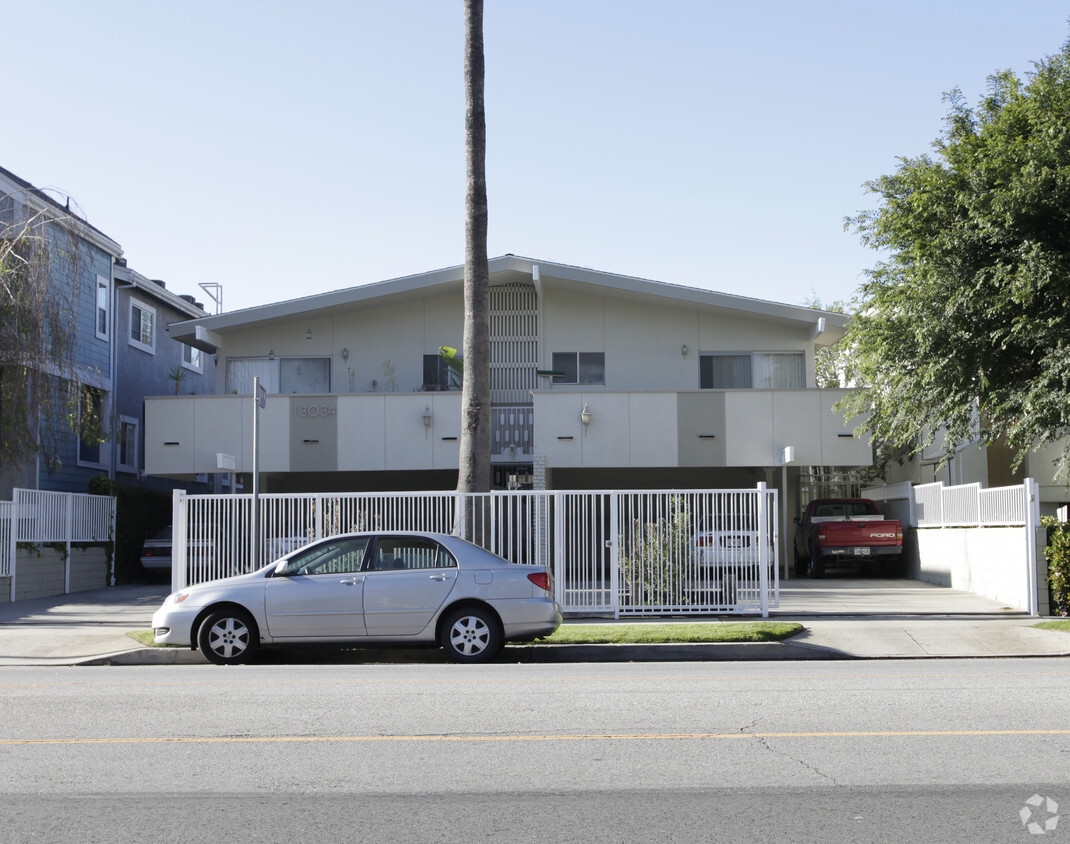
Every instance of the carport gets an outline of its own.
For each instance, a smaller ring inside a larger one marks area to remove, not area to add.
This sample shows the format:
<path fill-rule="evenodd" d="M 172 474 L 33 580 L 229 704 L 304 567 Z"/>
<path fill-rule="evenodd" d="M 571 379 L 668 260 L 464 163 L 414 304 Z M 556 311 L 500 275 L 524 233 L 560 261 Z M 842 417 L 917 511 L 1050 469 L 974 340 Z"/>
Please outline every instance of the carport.
<path fill-rule="evenodd" d="M 819 608 L 818 613 L 843 615 L 920 613 L 924 614 L 1018 612 L 1036 615 L 1048 614 L 1044 529 L 1040 527 L 1039 494 L 1036 481 L 1029 478 L 1019 485 L 987 489 L 978 484 L 950 486 L 939 483 L 916 486 L 909 483 L 863 488 L 861 497 L 874 500 L 880 513 L 904 523 L 903 561 L 906 580 L 828 574 L 824 579 L 795 578 L 780 581 L 780 611 L 796 603 Z M 940 610 L 942 600 L 949 606 Z"/>

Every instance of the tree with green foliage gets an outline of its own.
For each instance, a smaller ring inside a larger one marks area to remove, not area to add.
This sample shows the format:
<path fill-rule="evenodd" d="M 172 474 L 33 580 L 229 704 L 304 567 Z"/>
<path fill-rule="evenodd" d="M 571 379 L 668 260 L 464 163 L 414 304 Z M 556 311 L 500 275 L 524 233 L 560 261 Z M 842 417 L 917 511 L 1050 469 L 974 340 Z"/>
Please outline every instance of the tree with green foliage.
<path fill-rule="evenodd" d="M 77 298 L 74 287 L 53 283 L 53 277 L 77 279 L 80 275 L 80 254 L 75 230 L 77 219 L 22 206 L 6 196 L 0 202 L 0 466 L 10 472 L 42 454 L 48 459 L 54 456 L 59 445 L 52 440 L 61 430 L 69 430 L 86 439 L 103 440 L 103 421 L 89 391 L 83 390 L 82 371 L 74 365 L 74 345 L 77 329 Z"/>
<path fill-rule="evenodd" d="M 815 380 L 818 388 L 840 388 L 855 385 L 856 377 L 853 371 L 849 347 L 840 342 L 829 345 L 815 346 Z M 804 299 L 802 304 L 809 308 L 845 314 L 851 313 L 850 304 L 842 300 L 837 300 L 826 306 L 813 289 L 812 295 Z"/>
<path fill-rule="evenodd" d="M 1004 436 L 1021 458 L 1033 446 L 1062 441 L 1064 445 L 1058 468 L 1065 475 L 1070 460 L 1070 362 L 1070 40 L 1059 53 L 1034 64 L 1024 82 L 1008 70 L 994 75 L 976 108 L 967 107 L 960 89 L 944 95 L 949 106 L 944 133 L 933 143 L 934 154 L 900 159 L 896 171 L 866 184 L 880 206 L 846 221 L 866 245 L 882 252 L 882 260 L 866 275 L 844 343 L 849 347 L 858 388 L 840 407 L 847 416 L 868 415 L 866 426 L 880 442 L 921 450 L 940 438 L 947 454 L 959 443 L 974 438 L 988 443 Z"/>

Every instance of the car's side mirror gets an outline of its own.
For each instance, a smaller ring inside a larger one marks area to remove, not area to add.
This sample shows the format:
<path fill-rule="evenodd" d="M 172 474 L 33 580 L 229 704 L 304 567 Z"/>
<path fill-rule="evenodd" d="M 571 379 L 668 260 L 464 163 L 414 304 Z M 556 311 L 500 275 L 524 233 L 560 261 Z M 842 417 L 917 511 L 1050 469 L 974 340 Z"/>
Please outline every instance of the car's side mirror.
<path fill-rule="evenodd" d="M 793 520 L 795 525 L 801 525 L 802 521 L 800 517 L 795 517 Z"/>
<path fill-rule="evenodd" d="M 288 568 L 288 559 L 284 559 L 279 561 L 272 572 L 272 576 L 278 577 L 279 576 L 288 576 L 289 573 Z"/>

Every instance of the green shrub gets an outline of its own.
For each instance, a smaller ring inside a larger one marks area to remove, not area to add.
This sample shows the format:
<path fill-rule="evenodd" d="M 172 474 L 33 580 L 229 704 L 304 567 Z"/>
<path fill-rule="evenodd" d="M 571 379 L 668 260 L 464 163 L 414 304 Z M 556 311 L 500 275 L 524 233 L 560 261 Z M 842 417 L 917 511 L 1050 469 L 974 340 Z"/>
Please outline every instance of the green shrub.
<path fill-rule="evenodd" d="M 639 520 L 628 526 L 620 539 L 620 565 L 625 586 L 635 604 L 672 605 L 686 603 L 685 574 L 693 564 L 693 531 L 690 514 L 682 508 L 679 500 L 674 498 L 669 516 L 646 522 Z"/>
<path fill-rule="evenodd" d="M 125 486 L 102 474 L 90 479 L 89 492 L 96 495 L 108 495 L 116 497 L 116 533 L 114 545 L 114 572 L 117 585 L 143 580 L 143 572 L 140 563 L 141 548 L 145 539 L 155 534 L 170 524 L 172 517 L 172 496 L 164 492 Z"/>
<path fill-rule="evenodd" d="M 1045 517 L 1041 522 L 1047 529 L 1047 546 L 1045 550 L 1045 556 L 1048 562 L 1048 578 L 1051 612 L 1056 615 L 1070 616 L 1070 523 L 1060 523 L 1053 517 Z"/>

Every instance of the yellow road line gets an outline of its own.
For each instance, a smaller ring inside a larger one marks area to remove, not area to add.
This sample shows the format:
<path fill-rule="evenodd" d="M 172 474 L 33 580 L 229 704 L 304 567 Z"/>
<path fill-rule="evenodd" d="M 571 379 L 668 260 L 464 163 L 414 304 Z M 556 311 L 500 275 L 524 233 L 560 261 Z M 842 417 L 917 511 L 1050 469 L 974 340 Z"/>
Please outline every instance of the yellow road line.
<path fill-rule="evenodd" d="M 1035 730 L 854 731 L 830 732 L 701 733 L 516 735 L 505 736 L 483 735 L 319 736 L 230 737 L 176 737 L 52 739 L 0 739 L 0 745 L 168 744 L 249 743 L 412 742 L 539 742 L 572 741 L 765 739 L 790 738 L 859 738 L 927 737 L 1041 736 L 1070 735 L 1070 730 Z"/>
<path fill-rule="evenodd" d="M 813 681 L 850 679 L 859 683 L 887 679 L 905 680 L 914 679 L 938 680 L 996 678 L 1020 680 L 1047 678 L 1070 679 L 1070 668 L 1061 671 L 1016 673 L 1008 672 L 884 673 L 849 675 L 838 673 L 807 674 L 803 673 L 771 673 L 750 675 L 722 673 L 669 676 L 635 674 L 569 676 L 422 677 L 417 681 L 422 685 L 544 685 L 580 683 L 637 682 L 641 683 L 670 682 L 731 682 L 736 683 L 799 680 Z M 315 685 L 394 686 L 415 682 L 412 677 L 373 678 L 363 677 L 331 678 L 268 678 L 245 679 L 229 676 L 225 678 L 206 680 L 96 680 L 0 682 L 0 689 L 97 688 L 126 688 L 246 686 L 292 686 Z M 204 666 L 211 671 L 216 669 L 211 666 Z M 357 665 L 357 668 L 376 667 Z"/>

